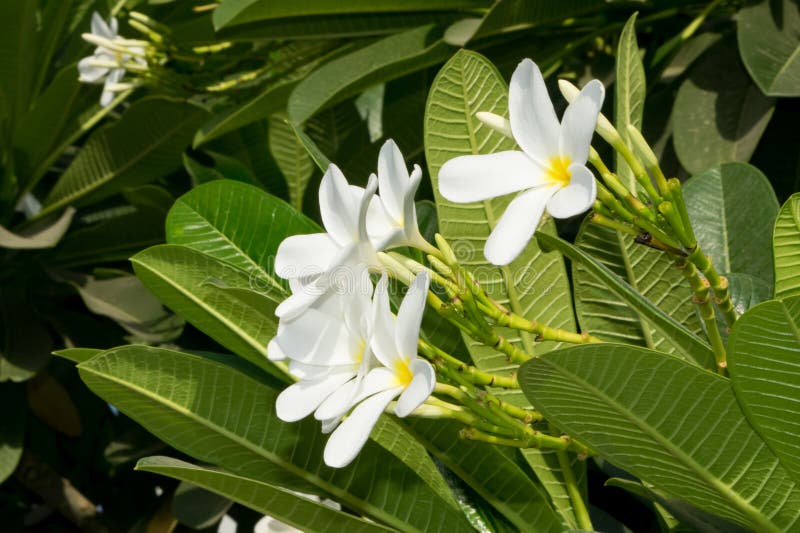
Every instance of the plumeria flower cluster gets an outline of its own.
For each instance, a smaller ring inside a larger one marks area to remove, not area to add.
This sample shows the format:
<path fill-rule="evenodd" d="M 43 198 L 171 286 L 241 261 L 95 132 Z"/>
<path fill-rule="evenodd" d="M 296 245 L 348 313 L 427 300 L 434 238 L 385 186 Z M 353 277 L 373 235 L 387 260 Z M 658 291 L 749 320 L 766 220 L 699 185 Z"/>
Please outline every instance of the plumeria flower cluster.
<path fill-rule="evenodd" d="M 94 12 L 91 21 L 91 32 L 83 34 L 83 39 L 96 46 L 93 54 L 84 58 L 78 63 L 79 77 L 80 82 L 92 84 L 103 84 L 103 89 L 100 101 L 101 106 L 105 107 L 111 104 L 116 94 L 134 87 L 134 83 L 124 83 L 123 79 L 128 69 L 134 69 L 138 71 L 147 69 L 146 53 L 145 47 L 149 44 L 145 41 L 125 39 L 119 35 L 118 20 L 113 16 L 106 22 L 99 13 Z"/>
<path fill-rule="evenodd" d="M 430 396 L 436 383 L 435 371 L 427 361 L 417 358 L 417 343 L 429 285 L 427 273 L 417 276 L 400 306 L 396 317 L 391 313 L 386 272 L 374 287 L 369 273 L 384 271 L 377 252 L 405 245 L 435 251 L 418 230 L 414 196 L 423 175 L 418 165 L 409 173 L 400 150 L 390 139 L 380 150 L 377 176 L 372 174 L 365 188 L 350 185 L 338 167 L 331 165 L 322 180 L 319 193 L 321 216 L 326 233 L 290 236 L 281 243 L 276 256 L 275 271 L 289 281 L 292 293 L 275 311 L 280 319 L 278 333 L 267 348 L 270 359 L 288 359 L 289 372 L 300 380 L 282 392 L 277 401 L 277 415 L 285 421 L 296 421 L 312 414 L 322 422 L 323 432 L 333 432 L 325 448 L 324 460 L 330 467 L 343 467 L 350 463 L 362 448 L 381 413 L 396 399 L 395 414 L 402 417 L 412 412 Z"/>
<path fill-rule="evenodd" d="M 594 176 L 586 166 L 592 137 L 604 98 L 604 86 L 597 80 L 590 81 L 569 106 L 559 122 L 538 66 L 528 58 L 518 65 L 512 76 L 509 91 L 509 120 L 490 113 L 478 113 L 478 119 L 513 138 L 521 149 L 486 155 L 461 156 L 447 161 L 439 171 L 439 185 L 441 194 L 450 201 L 461 203 L 480 201 L 512 193 L 519 193 L 511 202 L 488 239 L 484 251 L 486 258 L 494 264 L 505 265 L 514 260 L 525 247 L 536 229 L 545 211 L 555 218 L 568 218 L 588 210 L 594 203 L 597 191 Z"/>

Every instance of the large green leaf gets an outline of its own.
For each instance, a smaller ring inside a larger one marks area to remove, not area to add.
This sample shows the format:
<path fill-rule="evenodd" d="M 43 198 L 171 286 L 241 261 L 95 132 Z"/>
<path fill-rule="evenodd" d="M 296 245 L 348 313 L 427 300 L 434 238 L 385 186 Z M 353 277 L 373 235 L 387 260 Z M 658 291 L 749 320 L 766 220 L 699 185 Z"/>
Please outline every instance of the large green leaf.
<path fill-rule="evenodd" d="M 453 422 L 418 419 L 409 419 L 406 423 L 424 446 L 515 526 L 519 531 L 534 532 L 563 531 L 562 518 L 555 513 L 542 486 L 529 478 L 513 451 L 476 442 L 460 439 L 458 435 L 459 425 Z"/>
<path fill-rule="evenodd" d="M 37 40 L 41 34 L 37 25 L 37 19 L 39 3 L 22 0 L 7 0 L 0 3 L 0 59 L 0 88 L 4 94 L 9 111 L 13 122 L 27 112 L 31 100 L 34 96 L 33 92 L 38 64 L 34 59 L 38 51 Z"/>
<path fill-rule="evenodd" d="M 714 164 L 729 161 L 749 161 L 768 123 L 774 108 L 774 100 L 765 96 L 753 83 L 741 64 L 734 43 L 724 40 L 711 47 L 690 70 L 689 75 L 681 85 L 675 100 L 672 114 L 674 147 L 681 164 L 691 173 L 699 172 Z"/>
<path fill-rule="evenodd" d="M 748 422 L 739 408 L 728 380 L 673 356 L 637 347 L 607 344 L 579 346 L 546 354 L 523 365 L 520 372 L 520 383 L 531 402 L 562 430 L 585 443 L 596 453 L 667 494 L 679 497 L 700 508 L 758 531 L 773 532 L 794 530 L 800 520 L 800 490 Z"/>
<path fill-rule="evenodd" d="M 281 113 L 270 118 L 269 125 L 269 148 L 287 183 L 290 202 L 298 211 L 302 211 L 303 197 L 314 170 L 314 164 L 302 143 L 295 134 L 294 128 L 288 124 L 286 117 Z"/>
<path fill-rule="evenodd" d="M 239 24 L 283 18 L 318 16 L 325 15 L 390 13 L 397 12 L 436 11 L 454 9 L 472 9 L 490 7 L 488 0 L 441 0 L 434 2 L 423 0 L 407 0 L 403 2 L 397 2 L 393 0 L 347 0 L 333 3 L 326 0 L 315 0 L 300 2 L 274 2 L 270 0 L 227 0 L 214 11 L 213 20 L 216 29 Z"/>
<path fill-rule="evenodd" d="M 751 423 L 761 435 L 796 481 L 800 482 L 800 394 L 800 309 L 800 297 L 795 297 L 782 300 L 772 300 L 756 306 L 743 315 L 734 325 L 728 343 L 728 356 L 731 381 L 738 400 Z"/>
<path fill-rule="evenodd" d="M 272 114 L 283 109 L 291 93 L 297 84 L 297 80 L 289 80 L 270 85 L 261 93 L 249 101 L 213 116 L 197 131 L 193 141 L 194 148 L 199 146 L 223 135 L 257 121 L 266 119 Z"/>
<path fill-rule="evenodd" d="M 198 466 L 176 459 L 160 456 L 142 458 L 136 465 L 137 470 L 152 472 L 188 482 L 224 496 L 261 513 L 267 514 L 304 531 L 325 531 L 333 529 L 344 531 L 367 531 L 371 532 L 390 531 L 384 527 L 336 510 L 282 488 L 257 479 L 231 473 L 217 468 Z"/>
<path fill-rule="evenodd" d="M 685 201 L 698 243 L 706 255 L 710 256 L 719 272 L 739 272 L 749 274 L 770 284 L 773 278 L 773 263 L 770 245 L 772 232 L 779 206 L 774 192 L 767 178 L 756 168 L 744 163 L 724 163 L 711 168 L 691 178 L 683 186 Z"/>
<path fill-rule="evenodd" d="M 425 152 L 437 203 L 440 233 L 447 238 L 462 264 L 470 268 L 492 297 L 518 314 L 553 326 L 574 331 L 575 325 L 567 276 L 562 257 L 555 253 L 545 254 L 533 240 L 515 261 L 504 267 L 492 266 L 483 255 L 483 245 L 512 196 L 470 204 L 456 204 L 449 202 L 439 194 L 437 183 L 439 169 L 447 160 L 461 155 L 490 153 L 514 148 L 513 141 L 483 125 L 474 117 L 477 111 L 488 111 L 503 115 L 507 113 L 507 91 L 505 83 L 491 63 L 479 54 L 461 50 L 439 72 L 430 91 L 425 116 Z M 524 453 L 546 486 L 567 524 L 575 523 L 574 514 L 556 463 L 536 449 Z M 484 370 L 505 373 L 517 370 L 501 353 L 463 336 L 475 364 Z M 501 330 L 500 334 L 529 353 L 541 353 L 553 348 L 553 342 L 535 345 L 531 334 L 510 330 Z M 497 391 L 508 401 L 525 405 L 525 398 L 517 391 Z M 547 219 L 542 226 L 551 232 L 555 232 L 553 221 Z"/>
<path fill-rule="evenodd" d="M 605 265 L 595 259 L 583 250 L 557 237 L 537 231 L 536 236 L 540 244 L 547 249 L 559 251 L 574 263 L 580 263 L 587 273 L 594 277 L 619 298 L 645 319 L 676 348 L 677 353 L 704 366 L 710 365 L 713 360 L 710 347 L 694 333 L 644 297 Z"/>
<path fill-rule="evenodd" d="M 179 102 L 154 98 L 147 98 L 137 102 L 128 109 L 119 121 L 97 131 L 90 137 L 73 162 L 60 178 L 45 200 L 41 215 L 49 213 L 71 204 L 84 203 L 114 194 L 127 187 L 152 181 L 179 168 L 181 164 L 180 154 L 189 143 L 193 134 L 205 116 L 205 112 L 198 108 Z"/>
<path fill-rule="evenodd" d="M 172 244 L 180 244 L 208 254 L 251 275 L 255 288 L 270 287 L 280 293 L 287 289 L 286 282 L 276 276 L 273 271 L 274 258 L 281 241 L 289 235 L 321 231 L 315 223 L 282 201 L 253 186 L 230 180 L 218 180 L 199 186 L 178 199 L 169 213 L 166 224 L 167 241 Z"/>
<path fill-rule="evenodd" d="M 630 146 L 630 142 L 627 126 L 632 125 L 641 130 L 645 99 L 647 89 L 643 64 L 636 38 L 636 18 L 638 13 L 634 13 L 629 19 L 622 30 L 618 45 L 616 60 L 615 95 L 614 103 L 615 125 L 626 144 Z M 630 190 L 636 190 L 636 181 L 633 173 L 620 154 L 616 153 L 615 157 L 617 173 Z"/>
<path fill-rule="evenodd" d="M 741 9 L 737 16 L 737 33 L 739 47 L 742 59 L 749 73 L 764 93 L 771 96 L 800 96 L 800 12 L 797 3 L 790 0 L 782 0 L 774 1 L 762 0 Z"/>
<path fill-rule="evenodd" d="M 273 307 L 262 305 L 257 306 L 225 291 L 226 287 L 237 289 L 252 289 L 253 279 L 248 273 L 218 259 L 184 246 L 176 245 L 158 245 L 139 253 L 131 258 L 136 273 L 144 285 L 172 310 L 219 343 L 238 355 L 282 378 L 282 375 L 266 357 L 266 346 L 276 332 L 277 320 L 273 315 L 277 302 L 265 297 L 259 301 L 272 302 Z"/>
<path fill-rule="evenodd" d="M 636 291 L 695 335 L 702 335 L 703 329 L 692 302 L 692 292 L 687 282 L 666 254 L 635 242 L 632 237 L 595 224 L 585 223 L 576 237 L 575 244 L 630 285 Z M 582 262 L 574 262 L 572 266 L 576 311 L 582 330 L 607 341 L 633 344 L 671 353 L 678 351 L 675 345 L 631 306 L 590 272 Z"/>
<path fill-rule="evenodd" d="M 436 28 L 432 25 L 426 25 L 383 38 L 345 55 L 338 57 L 316 69 L 298 84 L 289 99 L 288 106 L 288 114 L 294 124 L 302 124 L 327 105 L 343 98 L 354 95 L 375 84 L 400 77 L 408 73 L 416 71 L 444 60 L 451 52 L 453 48 L 436 38 Z"/>
<path fill-rule="evenodd" d="M 773 249 L 775 272 L 775 288 L 774 292 L 776 297 L 800 296 L 800 193 L 796 193 L 790 197 L 781 209 L 775 223 L 773 238 Z"/>
<path fill-rule="evenodd" d="M 344 505 L 401 531 L 470 531 L 460 512 L 435 494 L 414 471 L 377 444 L 369 441 L 352 465 L 343 469 L 332 469 L 325 466 L 322 459 L 325 437 L 321 434 L 317 420 L 309 419 L 296 423 L 282 423 L 275 414 L 277 391 L 245 374 L 207 358 L 161 349 L 138 346 L 130 346 L 109 350 L 79 365 L 80 375 L 92 390 L 170 445 L 201 460 L 220 466 L 234 473 L 282 487 L 327 493 Z"/>
<path fill-rule="evenodd" d="M 0 420 L 0 483 L 4 482 L 14 471 L 22 455 L 25 430 L 25 426 L 27 411 L 23 386 L 3 383 L 0 387 L 0 405 L 4 406 L 4 415 Z"/>

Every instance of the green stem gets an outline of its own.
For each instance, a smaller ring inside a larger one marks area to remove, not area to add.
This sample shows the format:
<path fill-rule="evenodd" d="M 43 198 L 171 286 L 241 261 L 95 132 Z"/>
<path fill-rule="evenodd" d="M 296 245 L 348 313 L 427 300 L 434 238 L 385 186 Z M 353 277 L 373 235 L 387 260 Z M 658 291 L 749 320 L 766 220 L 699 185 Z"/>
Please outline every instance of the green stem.
<path fill-rule="evenodd" d="M 583 498 L 567 452 L 563 450 L 558 450 L 556 454 L 571 503 L 577 519 L 579 528 L 586 531 L 594 531 L 586 503 Z"/>
<path fill-rule="evenodd" d="M 698 275 L 698 271 L 694 263 L 685 258 L 676 258 L 675 263 L 676 267 L 680 269 L 684 277 L 689 281 L 693 294 L 693 303 L 697 306 L 705 327 L 707 334 L 716 361 L 717 373 L 724 375 L 727 367 L 726 350 L 716 323 L 714 308 L 710 301 L 709 294 L 710 285 L 707 279 L 703 279 Z"/>
<path fill-rule="evenodd" d="M 699 245 L 697 245 L 688 258 L 705 276 L 714 294 L 713 298 L 713 302 L 719 309 L 722 313 L 728 326 L 731 327 L 738 318 L 730 297 L 728 283 L 727 279 L 719 274 L 708 256 L 704 255 Z"/>
<path fill-rule="evenodd" d="M 476 368 L 463 362 L 435 346 L 420 338 L 418 345 L 420 352 L 433 361 L 440 359 L 462 375 L 472 383 L 481 386 L 493 386 L 511 389 L 519 389 L 519 384 L 515 374 L 508 376 L 502 376 L 483 371 Z"/>
<path fill-rule="evenodd" d="M 480 310 L 493 319 L 497 325 L 535 334 L 538 342 L 545 341 L 545 340 L 575 344 L 600 343 L 601 340 L 586 333 L 576 333 L 553 327 L 546 325 L 534 320 L 529 320 L 514 313 L 492 300 L 490 305 L 484 302 L 479 303 Z"/>

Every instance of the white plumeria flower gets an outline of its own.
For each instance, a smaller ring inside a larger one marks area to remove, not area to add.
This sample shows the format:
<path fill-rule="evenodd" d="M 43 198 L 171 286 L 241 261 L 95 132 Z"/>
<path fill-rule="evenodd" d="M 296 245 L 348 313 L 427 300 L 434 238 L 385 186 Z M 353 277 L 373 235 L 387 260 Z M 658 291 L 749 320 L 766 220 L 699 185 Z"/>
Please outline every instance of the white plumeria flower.
<path fill-rule="evenodd" d="M 276 315 L 283 319 L 290 319 L 297 316 L 330 290 L 338 282 L 350 283 L 352 277 L 359 273 L 361 265 L 374 270 L 381 269 L 376 250 L 367 234 L 367 213 L 377 188 L 377 179 L 370 179 L 366 189 L 349 185 L 339 168 L 331 164 L 323 177 L 319 190 L 320 211 L 325 233 L 294 235 L 283 240 L 278 249 L 275 260 L 275 273 L 290 282 L 293 294 L 281 303 L 276 310 Z"/>
<path fill-rule="evenodd" d="M 282 324 L 279 333 L 272 341 L 289 360 L 289 371 L 300 380 L 286 389 L 277 397 L 276 412 L 279 418 L 288 422 L 298 421 L 316 411 L 316 418 L 329 422 L 330 430 L 351 407 L 361 381 L 373 365 L 374 359 L 372 355 L 370 341 L 374 323 L 371 298 L 373 286 L 367 272 L 356 285 L 347 292 L 330 294 L 296 318 Z"/>
<path fill-rule="evenodd" d="M 436 379 L 434 369 L 428 362 L 417 357 L 417 348 L 421 323 L 427 296 L 429 281 L 427 273 L 423 272 L 417 276 L 401 304 L 396 319 L 391 313 L 388 292 L 388 279 L 384 273 L 376 288 L 373 300 L 374 318 L 371 347 L 373 353 L 382 366 L 372 369 L 359 385 L 359 389 L 352 403 L 356 406 L 333 432 L 326 445 L 324 452 L 324 460 L 327 465 L 336 468 L 347 467 L 362 449 L 378 419 L 392 400 L 399 397 L 394 412 L 398 417 L 405 417 L 429 398 L 435 387 Z"/>
<path fill-rule="evenodd" d="M 121 90 L 132 87 L 132 85 L 121 83 L 127 70 L 119 66 L 122 62 L 131 61 L 144 66 L 146 62 L 141 56 L 144 52 L 142 48 L 136 47 L 129 47 L 130 54 L 125 54 L 102 45 L 98 45 L 93 54 L 82 59 L 78 64 L 79 78 L 81 82 L 92 84 L 103 84 L 104 86 L 100 101 L 101 106 L 106 107 L 113 101 L 115 94 Z M 119 40 L 117 19 L 112 17 L 106 22 L 99 13 L 94 12 L 91 21 L 91 35 L 103 42 L 113 42 Z M 95 40 L 89 37 L 90 42 Z"/>
<path fill-rule="evenodd" d="M 493 154 L 463 156 L 447 161 L 439 171 L 439 188 L 443 196 L 452 202 L 469 203 L 518 192 L 487 240 L 483 254 L 495 265 L 507 265 L 521 253 L 536 229 L 545 210 L 554 218 L 566 218 L 582 213 L 591 207 L 596 197 L 596 185 L 593 175 L 586 166 L 591 140 L 604 97 L 604 87 L 597 79 L 589 82 L 567 109 L 560 124 L 539 69 L 529 58 L 519 64 L 512 76 L 509 93 L 509 110 L 511 133 L 522 151 L 506 151 Z"/>
<path fill-rule="evenodd" d="M 384 143 L 379 153 L 377 178 L 379 185 L 380 201 L 370 206 L 367 222 L 370 235 L 378 250 L 399 246 L 412 246 L 428 252 L 439 252 L 422 237 L 419 229 L 414 198 L 422 178 L 422 171 L 419 165 L 415 164 L 410 175 L 402 154 L 394 141 L 390 139 Z"/>

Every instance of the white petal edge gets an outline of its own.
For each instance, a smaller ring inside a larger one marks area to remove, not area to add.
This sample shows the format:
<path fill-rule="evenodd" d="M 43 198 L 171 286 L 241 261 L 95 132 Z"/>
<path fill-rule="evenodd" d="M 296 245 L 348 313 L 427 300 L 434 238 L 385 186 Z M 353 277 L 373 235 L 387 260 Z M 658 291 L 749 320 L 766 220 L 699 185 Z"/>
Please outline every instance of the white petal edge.
<path fill-rule="evenodd" d="M 354 200 L 349 184 L 340 169 L 335 165 L 331 163 L 322 179 L 319 192 L 320 213 L 324 227 L 334 240 L 342 246 L 356 240 L 358 235 L 358 205 Z"/>
<path fill-rule="evenodd" d="M 362 449 L 378 419 L 386 407 L 399 393 L 403 389 L 395 388 L 379 393 L 365 400 L 354 409 L 348 418 L 343 421 L 334 431 L 326 444 L 323 456 L 325 464 L 333 468 L 342 468 L 350 464 Z"/>
<path fill-rule="evenodd" d="M 448 200 L 458 203 L 466 203 L 484 200 L 538 186 L 544 182 L 545 174 L 543 168 L 521 151 L 505 151 L 493 154 L 460 156 L 447 161 L 440 169 L 438 175 L 438 186 L 441 194 Z"/>
<path fill-rule="evenodd" d="M 379 183 L 380 194 L 387 211 L 395 220 L 400 220 L 403 215 L 403 206 L 404 192 L 409 179 L 409 173 L 401 152 L 393 140 L 389 138 L 380 149 L 378 160 L 378 171 L 377 175 Z"/>
<path fill-rule="evenodd" d="M 284 239 L 279 246 L 276 254 L 274 268 L 276 274 L 283 279 L 304 278 L 324 272 L 334 259 L 341 248 L 327 233 L 316 233 L 312 234 L 293 235 Z"/>
<path fill-rule="evenodd" d="M 484 250 L 485 257 L 493 264 L 502 266 L 510 263 L 522 252 L 536 229 L 544 212 L 546 204 L 554 192 L 554 188 L 546 187 L 541 187 L 520 193 L 509 205 L 487 240 Z"/>
<path fill-rule="evenodd" d="M 384 273 L 376 286 L 373 298 L 372 337 L 370 342 L 374 356 L 385 366 L 392 367 L 398 356 L 395 340 L 396 320 L 391 312 L 388 291 L 388 278 Z"/>
<path fill-rule="evenodd" d="M 566 109 L 561 126 L 559 141 L 559 149 L 561 154 L 569 159 L 571 163 L 586 164 L 592 138 L 603 102 L 605 93 L 605 89 L 599 80 L 592 80 L 582 89 L 576 99 Z"/>
<path fill-rule="evenodd" d="M 594 176 L 588 168 L 580 164 L 573 164 L 568 168 L 571 175 L 571 180 L 569 185 L 557 191 L 547 202 L 547 212 L 555 218 L 568 218 L 584 212 L 591 208 L 596 198 L 596 182 Z"/>
<path fill-rule="evenodd" d="M 509 89 L 509 119 L 515 140 L 524 152 L 545 167 L 551 158 L 557 155 L 560 126 L 542 75 L 537 65 L 529 59 L 524 59 L 516 68 L 511 79 Z"/>
<path fill-rule="evenodd" d="M 302 419 L 309 415 L 332 393 L 343 384 L 352 378 L 352 373 L 345 372 L 328 375 L 321 380 L 311 381 L 301 381 L 290 386 L 282 391 L 276 399 L 276 415 L 285 422 L 294 422 Z"/>
<path fill-rule="evenodd" d="M 432 393 L 436 384 L 436 377 L 434 369 L 427 361 L 421 359 L 417 359 L 411 362 L 410 369 L 414 376 L 411 382 L 401 395 L 395 408 L 395 414 L 399 417 L 405 417 L 425 401 Z"/>
<path fill-rule="evenodd" d="M 396 322 L 397 326 L 395 336 L 398 353 L 402 356 L 408 358 L 416 357 L 420 328 L 425 308 L 429 283 L 429 275 L 424 271 L 416 276 L 399 307 Z"/>

